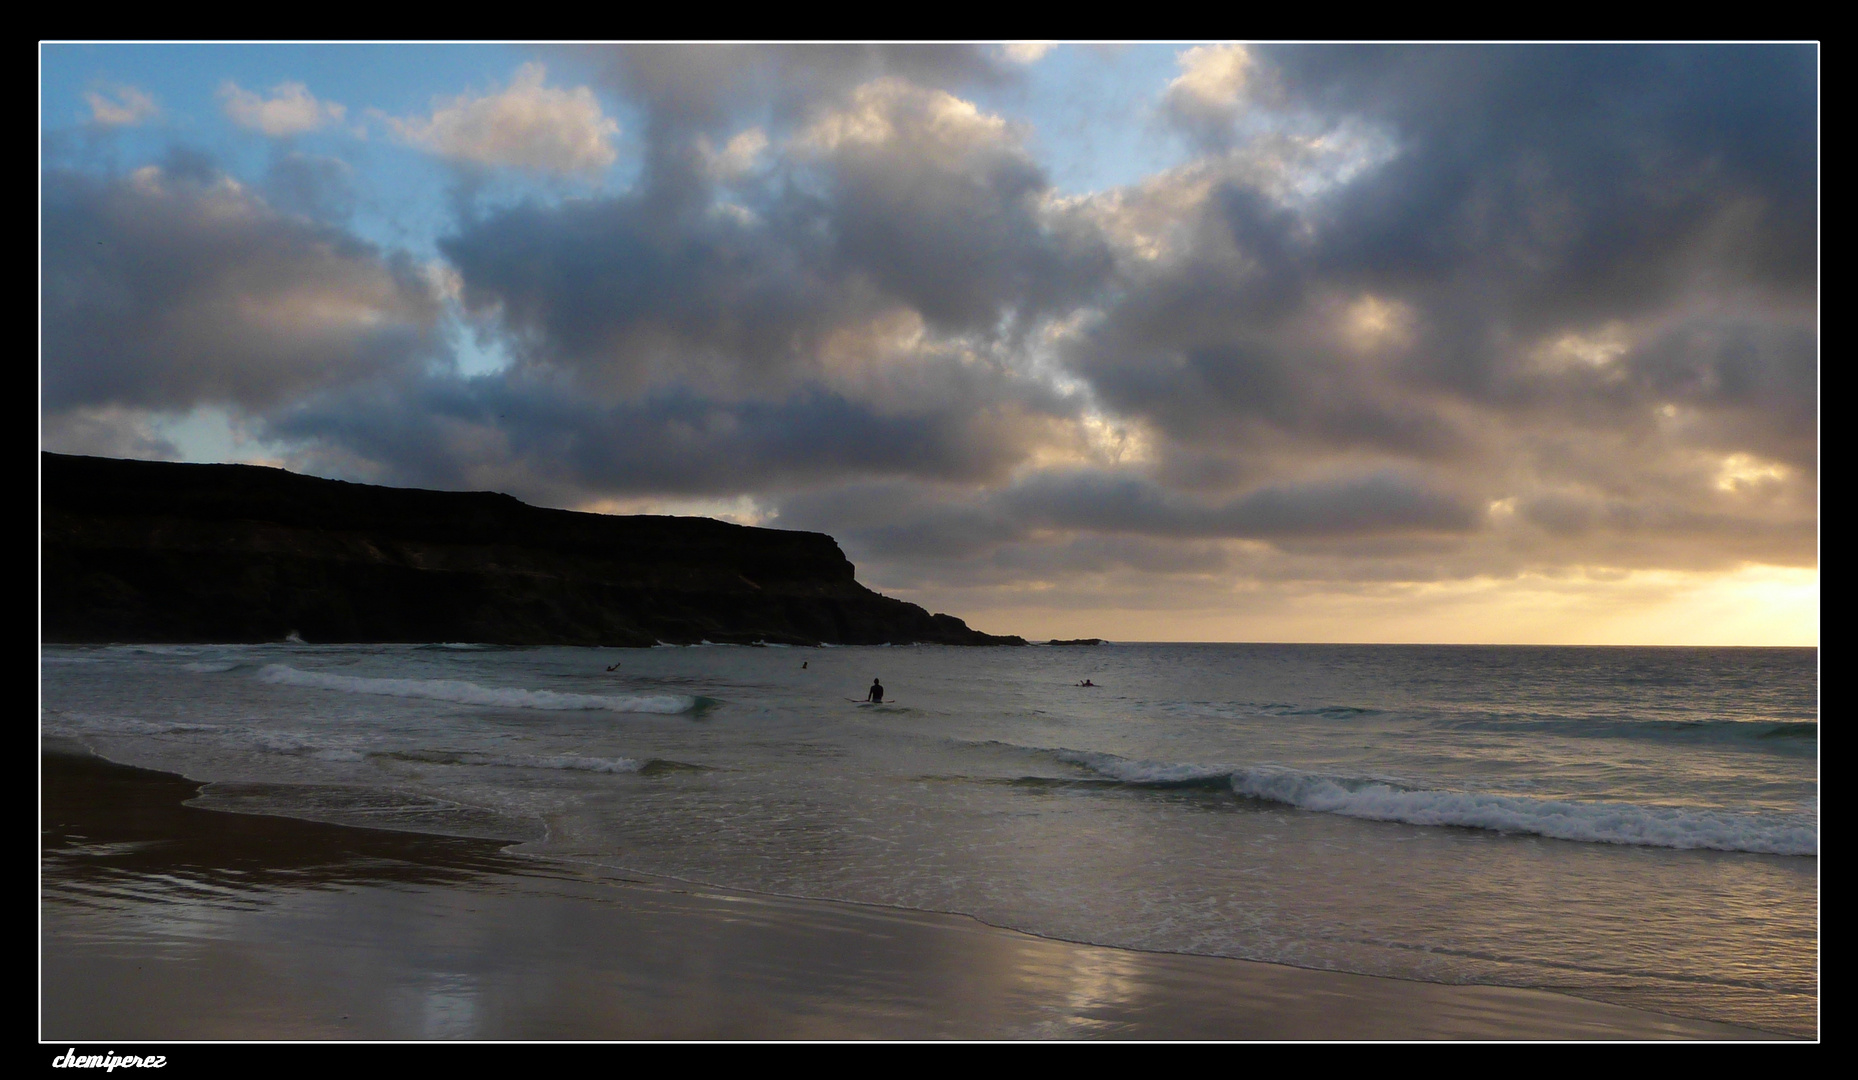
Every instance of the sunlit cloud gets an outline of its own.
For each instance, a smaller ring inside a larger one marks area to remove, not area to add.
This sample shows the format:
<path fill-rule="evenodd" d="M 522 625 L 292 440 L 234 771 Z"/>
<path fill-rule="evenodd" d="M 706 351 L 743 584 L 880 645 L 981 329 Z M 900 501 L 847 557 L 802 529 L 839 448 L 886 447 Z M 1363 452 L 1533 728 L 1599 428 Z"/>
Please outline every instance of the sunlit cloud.
<path fill-rule="evenodd" d="M 120 127 L 140 125 L 160 116 L 160 107 L 151 95 L 133 86 L 121 85 L 88 92 L 84 96 L 90 109 L 89 122 L 106 127 Z"/>
<path fill-rule="evenodd" d="M 1724 458 L 1717 473 L 1716 486 L 1721 491 L 1734 493 L 1754 488 L 1764 483 L 1784 480 L 1789 476 L 1789 470 L 1778 463 L 1760 460 L 1746 453 L 1735 453 Z"/>
<path fill-rule="evenodd" d="M 285 82 L 273 87 L 270 98 L 244 89 L 229 80 L 220 87 L 219 96 L 227 116 L 240 126 L 274 137 L 286 137 L 315 131 L 342 121 L 347 109 L 340 103 L 321 101 L 314 97 L 303 83 Z"/>
<path fill-rule="evenodd" d="M 705 136 L 698 139 L 698 151 L 703 156 L 709 175 L 720 180 L 732 180 L 751 172 L 770 143 L 765 132 L 757 126 L 738 132 L 719 148 L 713 146 Z"/>
<path fill-rule="evenodd" d="M 1238 44 L 1195 46 L 1182 52 L 1177 59 L 1182 72 L 1167 88 L 1166 95 L 1169 101 L 1179 106 L 1220 109 L 1227 109 L 1238 105 L 1252 78 L 1254 67 L 1252 54 L 1246 46 Z"/>
<path fill-rule="evenodd" d="M 1009 62 L 1025 65 L 1034 64 L 1056 48 L 1058 43 L 1053 41 L 1020 41 L 1002 45 L 1002 53 Z"/>
<path fill-rule="evenodd" d="M 618 122 L 606 116 L 592 90 L 586 86 L 565 90 L 545 86 L 546 68 L 537 62 L 521 66 L 506 89 L 484 96 L 461 95 L 437 101 L 429 117 L 384 118 L 396 135 L 407 143 L 446 158 L 478 165 L 514 167 L 538 172 L 568 174 L 594 172 L 611 166 L 618 158 L 613 142 L 620 132 Z"/>

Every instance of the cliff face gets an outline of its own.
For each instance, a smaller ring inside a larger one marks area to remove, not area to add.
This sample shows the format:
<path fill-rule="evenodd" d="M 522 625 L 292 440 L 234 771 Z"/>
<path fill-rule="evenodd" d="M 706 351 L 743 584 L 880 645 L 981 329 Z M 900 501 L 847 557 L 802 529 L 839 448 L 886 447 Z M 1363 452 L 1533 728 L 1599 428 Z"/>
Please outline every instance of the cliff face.
<path fill-rule="evenodd" d="M 530 507 L 506 495 L 398 489 L 319 479 L 265 467 L 132 461 L 44 454 L 42 459 L 42 635 L 45 642 L 252 642 L 280 640 L 293 629 L 310 642 L 434 642 L 644 646 L 659 642 L 1024 644 L 1023 639 L 981 634 L 958 619 L 878 594 L 855 582 L 853 567 L 829 535 L 740 526 L 702 518 L 600 515 Z"/>

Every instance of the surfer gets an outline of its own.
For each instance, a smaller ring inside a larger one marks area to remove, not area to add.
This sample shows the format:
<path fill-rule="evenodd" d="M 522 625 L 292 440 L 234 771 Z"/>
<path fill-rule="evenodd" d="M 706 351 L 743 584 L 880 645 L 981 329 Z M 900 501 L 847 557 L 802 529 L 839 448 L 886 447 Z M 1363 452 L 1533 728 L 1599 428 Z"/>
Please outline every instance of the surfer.
<path fill-rule="evenodd" d="M 802 669 L 806 670 L 808 666 L 808 662 L 803 660 Z"/>
<path fill-rule="evenodd" d="M 873 703 L 882 703 L 884 696 L 884 689 L 878 679 L 874 678 L 873 682 L 869 690 L 866 701 Z"/>
<path fill-rule="evenodd" d="M 1089 687 L 1093 688 L 1097 685 L 1087 678 L 1078 684 L 1079 687 Z"/>
<path fill-rule="evenodd" d="M 621 666 L 620 662 L 617 662 L 605 669 L 609 673 L 614 671 Z"/>

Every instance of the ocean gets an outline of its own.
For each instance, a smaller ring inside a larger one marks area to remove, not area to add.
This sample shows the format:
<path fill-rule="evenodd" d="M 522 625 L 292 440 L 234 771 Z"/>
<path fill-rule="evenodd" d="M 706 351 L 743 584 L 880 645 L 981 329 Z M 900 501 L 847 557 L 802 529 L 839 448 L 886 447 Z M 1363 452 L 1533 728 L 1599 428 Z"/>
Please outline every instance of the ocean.
<path fill-rule="evenodd" d="M 40 732 L 115 760 L 209 782 L 195 806 L 506 841 L 515 853 L 601 865 L 737 890 L 955 913 L 1041 936 L 1131 949 L 1234 957 L 1413 980 L 1527 987 L 1810 1038 L 1818 1033 L 1818 661 L 1815 649 L 1145 644 L 1028 648 L 695 646 L 631 650 L 296 643 L 252 646 L 43 646 Z M 857 704 L 878 677 L 891 702 Z"/>

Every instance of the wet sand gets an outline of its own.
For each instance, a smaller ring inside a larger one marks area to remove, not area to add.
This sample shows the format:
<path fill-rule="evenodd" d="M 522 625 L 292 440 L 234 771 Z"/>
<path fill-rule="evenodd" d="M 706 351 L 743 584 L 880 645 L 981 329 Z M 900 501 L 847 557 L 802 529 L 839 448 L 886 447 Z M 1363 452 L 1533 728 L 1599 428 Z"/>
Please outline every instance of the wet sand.
<path fill-rule="evenodd" d="M 1217 958 L 1136 952 L 1041 939 L 957 916 L 745 894 L 502 853 L 503 842 L 357 828 L 183 806 L 201 786 L 174 775 L 129 768 L 78 754 L 49 752 L 42 758 L 41 1037 L 46 1040 L 379 1040 L 932 1039 L 1377 1040 L 1772 1039 L 1772 1034 L 1529 990 L 1437 985 Z"/>

